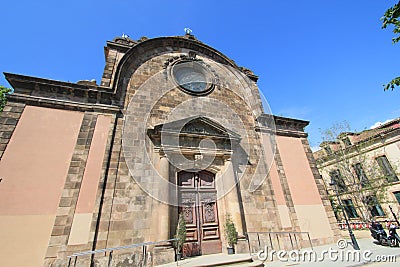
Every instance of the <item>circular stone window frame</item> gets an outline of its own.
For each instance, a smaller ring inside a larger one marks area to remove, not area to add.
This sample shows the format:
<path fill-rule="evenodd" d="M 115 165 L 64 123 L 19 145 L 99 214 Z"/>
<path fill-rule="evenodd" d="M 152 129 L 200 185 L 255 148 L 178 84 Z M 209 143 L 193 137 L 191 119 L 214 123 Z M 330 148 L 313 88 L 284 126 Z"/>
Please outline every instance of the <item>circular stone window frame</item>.
<path fill-rule="evenodd" d="M 218 81 L 217 76 L 215 72 L 210 65 L 206 64 L 201 60 L 196 58 L 190 59 L 183 59 L 181 58 L 172 63 L 170 67 L 169 74 L 170 77 L 173 81 L 176 86 L 182 91 L 188 94 L 196 96 L 204 96 L 210 94 L 215 88 L 216 82 Z M 199 91 L 195 91 L 188 89 L 181 85 L 174 74 L 174 69 L 181 64 L 194 64 L 199 67 L 194 69 L 198 72 L 205 76 L 207 82 L 205 90 Z"/>

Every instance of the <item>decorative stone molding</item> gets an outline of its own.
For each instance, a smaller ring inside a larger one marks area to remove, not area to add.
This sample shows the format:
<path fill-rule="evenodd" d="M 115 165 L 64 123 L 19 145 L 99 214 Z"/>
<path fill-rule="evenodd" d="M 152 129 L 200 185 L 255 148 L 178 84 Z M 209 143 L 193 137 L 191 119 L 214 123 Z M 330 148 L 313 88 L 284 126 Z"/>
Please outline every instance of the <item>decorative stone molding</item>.
<path fill-rule="evenodd" d="M 178 62 L 183 61 L 199 61 L 204 62 L 204 61 L 198 58 L 196 58 L 196 54 L 194 52 L 190 51 L 188 55 L 184 54 L 182 54 L 179 56 L 175 56 L 170 58 L 164 62 L 163 67 L 165 69 L 169 68 L 168 67 L 173 65 Z M 208 63 L 207 66 L 209 66 Z"/>
<path fill-rule="evenodd" d="M 203 60 L 199 58 L 197 58 L 197 54 L 193 51 L 189 51 L 189 54 L 182 54 L 179 56 L 170 57 L 164 62 L 163 67 L 165 70 L 164 74 L 166 79 L 170 79 L 174 81 L 176 85 L 186 93 L 193 95 L 206 95 L 212 92 L 215 87 L 220 88 L 217 86 L 220 82 L 219 77 L 213 67 L 208 64 Z M 206 85 L 202 91 L 195 91 L 189 90 L 183 86 L 177 81 L 175 75 L 178 68 L 178 71 L 180 67 L 186 68 L 186 69 L 190 68 L 196 73 L 201 73 L 207 80 Z M 192 62 L 196 62 L 197 63 L 189 64 Z"/>
<path fill-rule="evenodd" d="M 116 37 L 111 41 L 107 41 L 107 46 L 118 50 L 126 52 L 128 50 L 132 47 L 136 45 L 139 42 L 133 40 L 128 37 Z M 144 38 L 143 36 L 142 38 Z"/>
<path fill-rule="evenodd" d="M 98 111 L 108 113 L 117 113 L 120 109 L 116 104 L 119 102 L 114 93 L 107 88 L 88 83 L 83 84 L 64 82 L 9 73 L 4 73 L 7 80 L 12 86 L 14 89 L 14 93 L 9 95 L 9 99 L 16 102 L 20 102 L 32 105 L 82 111 Z"/>
<path fill-rule="evenodd" d="M 149 39 L 135 45 L 127 51 L 117 68 L 114 82 L 112 86 L 113 90 L 118 94 L 121 93 L 116 91 L 122 89 L 126 72 L 131 72 L 140 65 L 134 63 L 138 55 L 143 55 L 147 51 L 157 48 L 157 52 L 161 54 L 164 53 L 174 51 L 182 51 L 182 49 L 187 49 L 202 54 L 219 63 L 230 66 L 240 71 L 242 71 L 233 60 L 230 59 L 215 49 L 194 39 L 188 39 L 181 36 L 174 37 L 162 37 Z M 249 78 L 255 78 L 250 75 Z"/>
<path fill-rule="evenodd" d="M 304 132 L 304 128 L 310 123 L 307 121 L 282 117 L 273 115 L 265 114 L 261 114 L 257 119 L 260 125 L 256 127 L 256 130 L 262 132 L 267 132 L 276 131 L 276 135 L 295 137 L 301 138 L 305 138 L 309 135 Z"/>
<path fill-rule="evenodd" d="M 258 76 L 254 74 L 254 72 L 247 68 L 243 67 L 239 67 L 240 70 L 244 73 L 252 80 L 255 82 L 257 82 L 259 77 Z"/>
<path fill-rule="evenodd" d="M 181 153 L 185 155 L 191 155 L 195 158 L 200 155 L 199 144 L 203 138 L 212 139 L 216 145 L 215 149 L 212 149 L 208 152 L 212 152 L 217 156 L 226 159 L 231 157 L 233 151 L 232 146 L 238 145 L 236 144 L 240 142 L 240 136 L 232 131 L 226 129 L 210 119 L 203 117 L 197 117 L 199 118 L 194 118 L 183 125 L 181 129 L 179 129 L 181 124 L 179 121 L 156 126 L 152 129 L 148 129 L 147 133 L 157 150 L 162 154 L 166 151 L 173 153 Z M 172 144 L 168 144 L 168 140 L 176 140 L 177 137 L 179 140 L 179 146 Z M 164 139 L 163 143 L 161 143 L 161 135 Z M 179 128 L 175 127 L 176 124 Z"/>

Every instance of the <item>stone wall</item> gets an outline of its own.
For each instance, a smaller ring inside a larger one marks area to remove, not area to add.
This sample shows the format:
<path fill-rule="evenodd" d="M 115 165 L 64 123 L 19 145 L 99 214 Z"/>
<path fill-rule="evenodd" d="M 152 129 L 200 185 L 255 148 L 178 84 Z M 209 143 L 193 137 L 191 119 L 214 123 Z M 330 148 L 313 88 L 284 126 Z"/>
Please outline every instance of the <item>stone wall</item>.
<path fill-rule="evenodd" d="M 219 230 L 224 248 L 226 243 L 223 233 L 223 222 L 227 214 L 231 213 L 238 228 L 240 240 L 237 250 L 244 253 L 247 249 L 244 234 L 248 232 L 282 231 L 274 187 L 268 169 L 274 164 L 278 184 L 285 196 L 281 204 L 286 206 L 289 212 L 289 225 L 284 230 L 300 231 L 301 227 L 290 185 L 297 177 L 289 174 L 282 150 L 273 140 L 263 140 L 265 133 L 271 131 L 271 126 L 261 122 L 266 119 L 256 83 L 257 78 L 251 71 L 238 67 L 233 61 L 214 49 L 192 38 L 186 37 L 143 39 L 137 42 L 119 39 L 108 43 L 106 49 L 106 64 L 100 86 L 67 83 L 11 74 L 6 75 L 16 89 L 15 93 L 1 114 L 0 158 L 2 157 L 26 104 L 56 110 L 66 110 L 79 113 L 83 117 L 67 166 L 65 181 L 60 188 L 61 196 L 54 205 L 56 210 L 44 262 L 44 266 L 65 266 L 68 262 L 67 256 L 80 251 L 108 248 L 164 239 L 173 238 L 177 217 L 177 208 L 157 200 L 165 191 L 157 179 L 163 178 L 175 184 L 180 167 L 164 161 L 169 153 L 149 138 L 148 131 L 164 124 L 198 116 L 209 119 L 232 135 L 237 134 L 241 150 L 232 154 L 233 148 L 222 149 L 208 168 L 219 179 L 230 180 L 228 184 L 238 183 L 218 199 Z M 213 76 L 214 86 L 208 95 L 201 96 L 185 92 L 178 86 L 171 75 L 172 66 L 181 59 L 202 62 Z M 329 222 L 333 225 L 332 213 L 327 202 L 304 131 L 305 122 L 276 117 L 278 135 L 300 141 L 302 155 L 307 165 L 301 167 L 309 171 L 311 182 L 316 182 L 316 192 L 322 195 L 323 210 L 328 214 Z M 90 152 L 100 145 L 94 141 L 100 118 L 108 117 L 110 121 L 100 137 L 106 142 L 95 157 L 102 157 L 92 180 L 90 191 L 85 184 L 85 173 L 90 171 Z M 101 266 L 111 261 L 111 266 L 121 266 L 141 259 L 135 256 L 115 252 L 112 256 L 102 253 L 93 256 L 94 263 Z M 172 260 L 174 252 L 168 243 L 158 247 L 150 246 L 146 255 L 149 263 L 160 263 Z M 79 214 L 79 199 L 88 191 L 94 194 L 92 203 L 83 203 L 91 207 L 90 211 L 85 210 L 85 222 L 89 223 L 86 230 L 73 226 Z M 270 147 L 276 147 L 275 154 L 269 158 L 265 155 L 264 142 L 271 142 Z M 89 255 L 78 260 L 77 266 L 88 266 L 91 260 Z M 197 153 L 195 148 L 182 147 L 193 157 Z M 261 174 L 263 179 L 254 181 L 254 177 Z M 168 197 L 177 199 L 175 194 Z"/>
<path fill-rule="evenodd" d="M 0 161 L 6 148 L 17 124 L 22 113 L 25 107 L 25 104 L 11 101 L 8 101 L 2 112 L 0 114 Z"/>

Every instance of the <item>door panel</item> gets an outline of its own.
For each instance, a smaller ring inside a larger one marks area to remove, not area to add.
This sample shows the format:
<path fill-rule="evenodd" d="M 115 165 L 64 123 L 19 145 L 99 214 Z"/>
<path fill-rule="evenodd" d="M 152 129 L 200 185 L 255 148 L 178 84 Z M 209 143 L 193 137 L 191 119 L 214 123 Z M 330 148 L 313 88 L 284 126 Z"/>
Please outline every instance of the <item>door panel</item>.
<path fill-rule="evenodd" d="M 219 239 L 219 231 L 218 222 L 216 214 L 217 214 L 216 204 L 215 202 L 213 203 L 204 203 L 202 206 L 202 223 L 203 221 L 202 230 L 202 239 L 204 240 Z"/>
<path fill-rule="evenodd" d="M 187 232 L 186 243 L 184 247 L 184 252 L 186 256 L 193 256 L 195 255 L 219 253 L 222 251 L 219 227 L 217 201 L 216 202 L 217 193 L 215 187 L 215 177 L 213 174 L 206 171 L 202 171 L 197 173 L 187 172 L 180 172 L 178 175 L 178 183 L 180 186 L 179 195 L 180 205 L 179 212 L 183 213 L 187 226 Z"/>
<path fill-rule="evenodd" d="M 182 207 L 181 211 L 183 214 L 186 224 L 187 231 L 186 236 L 186 240 L 191 242 L 196 241 L 198 240 L 197 227 L 197 219 L 195 207 L 195 203 L 187 203 L 186 206 Z"/>

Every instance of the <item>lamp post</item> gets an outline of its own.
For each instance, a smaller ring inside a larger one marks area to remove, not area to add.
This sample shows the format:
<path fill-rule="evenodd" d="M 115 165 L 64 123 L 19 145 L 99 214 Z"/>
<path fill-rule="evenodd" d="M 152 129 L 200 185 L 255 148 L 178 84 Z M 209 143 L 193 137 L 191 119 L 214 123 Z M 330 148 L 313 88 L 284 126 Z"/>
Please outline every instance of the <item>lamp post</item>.
<path fill-rule="evenodd" d="M 391 206 L 389 204 L 389 208 L 394 218 L 398 225 L 399 227 L 400 225 L 400 223 L 398 219 Z M 1 182 L 1 178 L 0 180 Z"/>
<path fill-rule="evenodd" d="M 339 195 L 337 184 L 335 180 L 336 179 L 331 179 L 331 183 L 330 184 L 332 187 L 336 195 L 338 202 L 339 206 L 340 206 L 345 219 L 345 220 L 349 234 L 353 247 L 356 250 L 360 250 L 359 246 L 352 230 L 351 229 L 347 216 L 346 212 L 343 206 L 340 198 Z"/>

